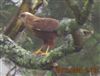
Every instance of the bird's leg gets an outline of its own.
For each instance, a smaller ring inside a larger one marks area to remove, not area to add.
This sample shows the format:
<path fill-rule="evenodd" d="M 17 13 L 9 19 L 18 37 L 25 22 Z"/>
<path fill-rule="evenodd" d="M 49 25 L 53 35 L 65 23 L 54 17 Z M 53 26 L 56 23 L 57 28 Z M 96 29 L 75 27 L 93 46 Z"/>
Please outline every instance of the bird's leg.
<path fill-rule="evenodd" d="M 47 51 L 43 50 L 42 51 L 43 46 L 40 48 L 35 52 L 33 54 L 37 55 L 46 56 L 48 55 L 48 52 L 50 48 L 49 45 L 46 50 Z M 44 53 L 44 51 L 45 51 L 45 52 Z"/>
<path fill-rule="evenodd" d="M 48 54 L 50 47 L 48 45 L 46 52 L 46 54 Z"/>
<path fill-rule="evenodd" d="M 42 52 L 41 55 L 42 55 L 45 56 L 43 55 L 47 56 L 50 48 L 50 46 L 48 46 L 45 52 Z"/>
<path fill-rule="evenodd" d="M 32 53 L 38 55 L 42 53 L 41 49 L 44 47 L 40 46 L 42 47 L 40 48 L 39 48 L 36 52 Z"/>

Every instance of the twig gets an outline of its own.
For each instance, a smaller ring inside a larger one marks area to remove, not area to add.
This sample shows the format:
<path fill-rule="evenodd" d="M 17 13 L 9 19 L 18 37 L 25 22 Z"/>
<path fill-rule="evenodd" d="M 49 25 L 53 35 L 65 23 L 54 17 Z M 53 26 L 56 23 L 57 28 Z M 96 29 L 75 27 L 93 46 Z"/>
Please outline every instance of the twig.
<path fill-rule="evenodd" d="M 10 69 L 6 75 L 6 76 L 10 76 L 10 74 L 16 67 L 16 65 Z"/>

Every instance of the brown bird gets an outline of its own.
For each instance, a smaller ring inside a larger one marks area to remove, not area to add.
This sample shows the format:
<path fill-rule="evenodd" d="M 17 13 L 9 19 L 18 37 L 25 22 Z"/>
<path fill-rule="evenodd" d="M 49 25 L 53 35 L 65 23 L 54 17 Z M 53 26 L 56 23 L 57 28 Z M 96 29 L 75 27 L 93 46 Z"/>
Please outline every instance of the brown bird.
<path fill-rule="evenodd" d="M 48 54 L 48 50 L 54 48 L 55 42 L 57 36 L 57 32 L 56 31 L 59 26 L 59 21 L 55 19 L 51 18 L 44 18 L 38 17 L 28 12 L 22 12 L 19 16 L 20 21 L 24 23 L 24 25 L 29 31 L 33 33 L 33 35 L 37 37 L 43 41 L 43 44 L 40 49 L 37 49 L 39 50 L 35 52 L 35 54 L 40 55 L 47 55 Z M 44 51 L 46 52 L 43 52 Z"/>

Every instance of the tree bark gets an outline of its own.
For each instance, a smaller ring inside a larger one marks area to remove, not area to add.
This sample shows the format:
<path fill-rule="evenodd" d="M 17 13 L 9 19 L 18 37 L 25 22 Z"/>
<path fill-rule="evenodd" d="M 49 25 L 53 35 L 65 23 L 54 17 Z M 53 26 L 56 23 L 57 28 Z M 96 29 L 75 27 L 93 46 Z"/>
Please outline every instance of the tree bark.
<path fill-rule="evenodd" d="M 72 23 L 70 27 L 71 29 L 71 33 L 73 37 L 74 42 L 74 46 L 75 46 L 77 51 L 81 51 L 79 50 L 82 49 L 83 45 L 84 42 L 82 41 L 84 41 L 82 37 L 78 31 L 84 24 L 85 22 L 86 24 L 86 20 L 87 21 L 91 11 L 93 3 L 93 0 L 86 0 L 83 5 L 84 5 L 82 9 L 80 10 L 77 4 L 74 3 L 73 0 L 66 0 L 66 2 L 73 12 L 73 13 L 75 17 L 75 21 L 73 22 Z"/>
<path fill-rule="evenodd" d="M 0 57 L 4 57 L 8 58 L 16 64 L 22 67 L 33 69 L 40 69 L 49 70 L 53 69 L 54 66 L 53 65 L 54 63 L 63 57 L 69 55 L 67 54 L 71 54 L 75 52 L 73 48 L 72 47 L 68 45 L 67 41 L 61 46 L 50 51 L 48 55 L 46 56 L 33 55 L 30 51 L 24 49 L 19 46 L 13 41 L 8 37 L 2 34 L 0 34 L 0 55 L 1 55 Z"/>

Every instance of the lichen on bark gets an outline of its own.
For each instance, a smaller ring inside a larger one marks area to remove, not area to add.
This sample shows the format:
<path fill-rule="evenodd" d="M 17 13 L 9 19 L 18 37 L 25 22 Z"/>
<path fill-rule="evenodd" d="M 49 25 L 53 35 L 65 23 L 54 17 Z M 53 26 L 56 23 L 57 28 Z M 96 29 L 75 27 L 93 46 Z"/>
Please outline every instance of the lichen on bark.
<path fill-rule="evenodd" d="M 8 37 L 2 34 L 0 34 L 0 52 L 2 55 L 2 57 L 5 57 L 9 59 L 15 63 L 16 64 L 22 67 L 24 67 L 32 69 L 42 69 L 49 70 L 53 68 L 53 63 L 54 63 L 58 60 L 64 56 L 66 56 L 68 54 L 75 52 L 74 49 L 68 46 L 67 41 L 61 46 L 52 50 L 50 51 L 52 52 L 48 52 L 50 53 L 46 56 L 33 55 L 32 52 L 29 51 L 24 49 L 19 46 L 13 41 Z"/>

